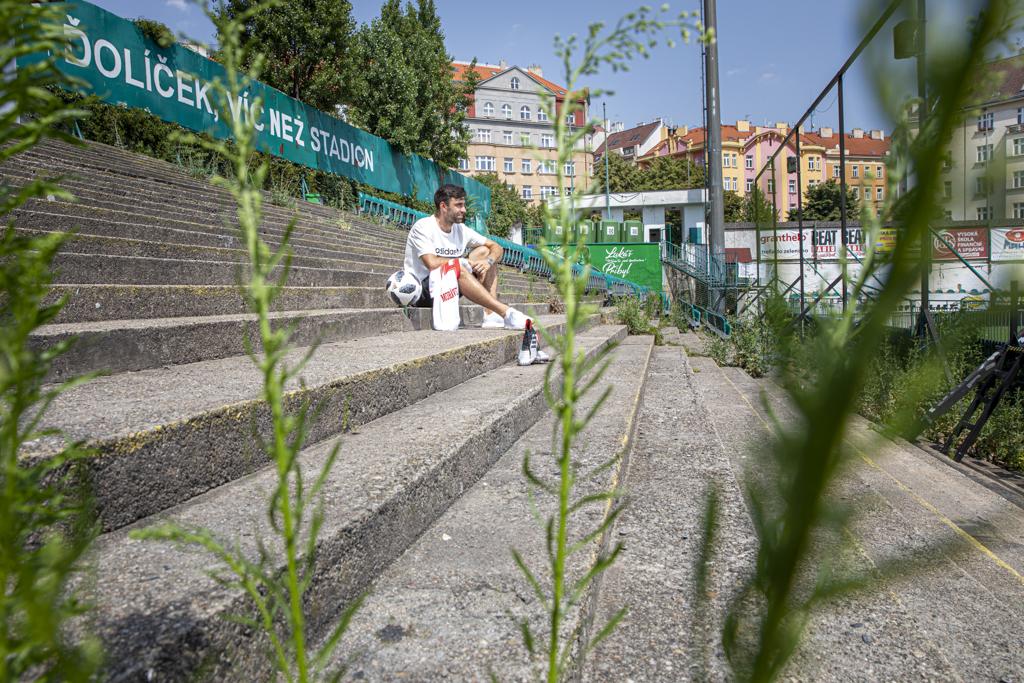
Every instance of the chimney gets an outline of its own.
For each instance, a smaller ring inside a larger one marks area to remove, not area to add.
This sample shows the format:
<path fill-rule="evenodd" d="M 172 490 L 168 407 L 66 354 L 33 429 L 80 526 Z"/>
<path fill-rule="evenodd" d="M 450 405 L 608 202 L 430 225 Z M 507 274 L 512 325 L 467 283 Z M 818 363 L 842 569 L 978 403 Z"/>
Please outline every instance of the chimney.
<path fill-rule="evenodd" d="M 775 128 L 781 131 L 786 132 L 788 131 L 788 126 L 786 122 L 776 122 L 775 124 Z"/>
<path fill-rule="evenodd" d="M 833 129 L 830 127 L 821 127 L 819 131 L 820 137 L 825 138 L 829 138 L 833 137 Z"/>
<path fill-rule="evenodd" d="M 878 140 L 885 140 L 884 131 L 880 130 L 871 130 L 870 135 L 871 139 Z"/>
<path fill-rule="evenodd" d="M 528 72 L 532 73 L 539 77 L 543 77 L 543 74 L 541 66 L 537 64 L 533 64 L 528 67 Z"/>
<path fill-rule="evenodd" d="M 498 65 L 500 69 L 506 69 L 508 65 L 505 59 L 501 58 L 502 59 L 499 59 Z"/>
<path fill-rule="evenodd" d="M 736 127 L 739 132 L 750 132 L 750 122 L 746 120 L 738 120 L 736 123 Z"/>
<path fill-rule="evenodd" d="M 854 128 L 851 133 L 853 138 L 860 139 L 864 137 L 864 130 L 859 128 Z"/>
<path fill-rule="evenodd" d="M 677 130 L 677 134 L 680 136 L 685 136 L 688 134 L 689 130 L 688 131 L 688 126 L 684 125 L 681 125 Z"/>

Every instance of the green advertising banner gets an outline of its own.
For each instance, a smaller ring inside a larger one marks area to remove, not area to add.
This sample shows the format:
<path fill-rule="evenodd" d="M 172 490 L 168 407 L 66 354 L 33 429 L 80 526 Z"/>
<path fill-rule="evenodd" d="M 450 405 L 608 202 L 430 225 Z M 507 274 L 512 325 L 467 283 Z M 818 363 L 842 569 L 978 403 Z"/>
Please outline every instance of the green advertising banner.
<path fill-rule="evenodd" d="M 225 80 L 223 66 L 181 45 L 161 48 L 144 36 L 133 23 L 81 0 L 69 2 L 64 32 L 73 41 L 68 53 L 57 60 L 62 72 L 87 84 L 80 89 L 113 104 L 142 109 L 166 121 L 221 139 L 229 138 L 228 129 L 213 105 L 210 83 L 216 79 Z M 238 100 L 229 103 L 234 113 L 254 119 L 260 150 L 306 166 L 345 176 L 390 192 L 415 196 L 430 203 L 438 186 L 448 182 L 464 187 L 478 211 L 485 216 L 490 212 L 490 191 L 485 185 L 420 156 L 399 154 L 383 139 L 345 123 L 260 82 L 253 82 Z M 262 98 L 263 108 L 254 107 L 255 99 Z M 20 63 L 31 62 L 32 56 L 18 59 Z"/>
<path fill-rule="evenodd" d="M 620 277 L 649 288 L 654 291 L 662 291 L 662 266 L 660 256 L 660 244 L 636 243 L 638 244 L 588 244 L 591 265 L 604 273 Z"/>

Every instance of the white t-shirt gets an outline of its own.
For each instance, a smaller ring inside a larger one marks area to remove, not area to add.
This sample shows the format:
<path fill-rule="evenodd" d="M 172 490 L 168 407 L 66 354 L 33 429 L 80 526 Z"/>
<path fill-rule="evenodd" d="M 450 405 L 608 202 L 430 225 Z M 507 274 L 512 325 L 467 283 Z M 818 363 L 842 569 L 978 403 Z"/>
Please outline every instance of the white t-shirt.
<path fill-rule="evenodd" d="M 462 258 L 473 248 L 486 244 L 486 239 L 474 230 L 461 223 L 453 224 L 450 233 L 444 232 L 440 227 L 435 216 L 431 215 L 420 219 L 411 227 L 407 240 L 404 265 L 405 272 L 411 273 L 420 281 L 429 275 L 429 269 L 420 257 L 425 254 L 431 254 L 443 258 Z"/>

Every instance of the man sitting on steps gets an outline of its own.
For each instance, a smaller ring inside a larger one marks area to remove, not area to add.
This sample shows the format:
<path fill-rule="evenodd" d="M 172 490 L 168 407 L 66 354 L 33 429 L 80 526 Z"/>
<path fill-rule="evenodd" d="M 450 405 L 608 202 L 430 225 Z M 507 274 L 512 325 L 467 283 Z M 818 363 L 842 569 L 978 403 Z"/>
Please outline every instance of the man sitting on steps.
<path fill-rule="evenodd" d="M 459 282 L 460 294 L 485 309 L 483 328 L 525 329 L 528 318 L 523 313 L 497 300 L 497 265 L 503 254 L 502 247 L 463 224 L 466 213 L 466 194 L 464 188 L 446 183 L 434 194 L 435 214 L 418 220 L 410 229 L 405 250 L 404 270 L 422 283 L 422 295 L 411 305 L 419 307 L 431 307 L 433 303 L 429 291 L 429 273 L 453 258 L 461 259 Z"/>

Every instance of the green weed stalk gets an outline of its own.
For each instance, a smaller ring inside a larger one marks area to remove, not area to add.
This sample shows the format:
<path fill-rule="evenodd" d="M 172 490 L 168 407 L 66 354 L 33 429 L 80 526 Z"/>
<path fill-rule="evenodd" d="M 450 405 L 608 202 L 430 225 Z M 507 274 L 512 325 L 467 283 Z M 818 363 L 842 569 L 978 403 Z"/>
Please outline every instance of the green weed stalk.
<path fill-rule="evenodd" d="M 56 454 L 30 461 L 18 457 L 24 445 L 37 439 L 62 439 L 59 431 L 39 427 L 50 405 L 63 393 L 87 380 L 86 376 L 49 386 L 45 383 L 52 362 L 72 345 L 70 339 L 42 349 L 32 343 L 32 332 L 54 320 L 65 302 L 47 303 L 53 258 L 68 236 L 63 233 L 30 234 L 16 232 L 12 222 L 6 221 L 0 239 L 0 680 L 89 681 L 99 667 L 102 652 L 95 639 L 82 635 L 73 643 L 67 632 L 69 621 L 84 614 L 89 608 L 71 587 L 74 576 L 82 571 L 82 558 L 97 533 L 82 460 L 90 454 L 80 443 L 68 443 Z M 62 54 L 67 44 L 63 34 L 64 5 L 0 0 L 0 63 L 6 75 L 0 84 L 0 164 L 4 164 L 48 137 L 71 139 L 59 129 L 81 113 L 68 107 L 47 88 L 69 84 L 56 67 L 54 55 Z M 5 218 L 29 200 L 52 196 L 67 200 L 73 198 L 52 179 L 37 179 L 20 187 L 0 186 L 0 217 Z M 50 54 L 41 61 L 20 64 L 18 71 L 8 74 L 8 67 L 29 55 Z"/>
<path fill-rule="evenodd" d="M 889 263 L 885 285 L 869 304 L 857 311 L 852 307 L 834 324 L 825 324 L 800 352 L 794 344 L 781 344 L 782 367 L 787 369 L 799 353 L 809 353 L 814 373 L 785 371 L 782 378 L 800 426 L 790 429 L 777 425 L 778 438 L 771 451 L 771 463 L 777 470 L 769 482 L 748 480 L 746 488 L 759 545 L 754 574 L 737 593 L 726 615 L 722 639 L 730 665 L 739 680 L 766 681 L 777 679 L 797 647 L 814 607 L 837 595 L 868 586 L 895 573 L 894 566 L 880 567 L 878 575 L 847 577 L 815 550 L 822 538 L 842 539 L 851 513 L 829 498 L 828 491 L 849 459 L 843 443 L 871 362 L 886 333 L 888 316 L 896 310 L 920 275 L 919 246 L 934 216 L 944 150 L 971 99 L 987 50 L 1015 24 L 1010 0 L 989 0 L 973 25 L 965 48 L 941 60 L 931 76 L 933 110 L 912 142 L 908 135 L 894 136 L 887 197 L 894 197 L 900 174 L 895 172 L 898 166 L 914 168 L 915 186 L 902 200 L 901 233 Z M 864 295 L 867 279 L 878 272 L 879 260 L 871 248 L 881 221 L 865 215 L 869 247 L 861 272 L 853 284 L 853 301 Z"/>
<path fill-rule="evenodd" d="M 544 521 L 547 564 L 544 575 L 533 571 L 519 552 L 513 549 L 514 559 L 545 610 L 547 625 L 546 644 L 538 641 L 528 619 L 520 623 L 525 646 L 533 662 L 544 672 L 538 676 L 550 683 L 565 680 L 577 663 L 612 632 L 626 613 L 623 607 L 590 637 L 585 631 L 565 632 L 565 620 L 587 595 L 594 581 L 615 562 L 622 545 L 603 549 L 570 581 L 570 564 L 582 553 L 592 553 L 595 542 L 603 538 L 621 512 L 620 491 L 608 490 L 580 495 L 576 486 L 614 468 L 620 456 L 616 455 L 589 471 L 579 471 L 572 457 L 573 444 L 611 394 L 607 387 L 584 413 L 580 402 L 597 386 L 610 361 L 608 348 L 588 358 L 578 345 L 579 330 L 596 309 L 582 301 L 591 266 L 576 267 L 584 245 L 568 243 L 565 230 L 559 255 L 551 254 L 543 243 L 541 250 L 554 276 L 564 307 L 565 323 L 562 335 L 540 330 L 559 358 L 546 369 L 544 389 L 546 400 L 557 419 L 553 434 L 553 448 L 559 473 L 556 481 L 547 481 L 532 468 L 528 453 L 524 459 L 523 472 L 532 491 L 552 499 L 557 510 Z M 589 97 L 579 82 L 606 67 L 614 71 L 627 70 L 629 61 L 656 46 L 663 31 L 678 27 L 682 40 L 688 40 L 693 30 L 700 31 L 687 12 L 671 19 L 646 7 L 625 15 L 609 31 L 600 23 L 591 25 L 584 39 L 555 37 L 555 52 L 564 70 L 566 93 L 560 107 L 549 97 L 541 104 L 555 128 L 557 195 L 564 198 L 568 187 L 574 199 L 591 188 L 571 185 L 566 169 L 586 136 L 594 132 L 595 120 L 579 127 L 568 124 L 567 117 L 581 109 L 580 101 Z M 571 524 L 574 515 L 597 504 L 606 510 L 599 524 L 588 531 Z M 570 225 L 574 217 L 568 201 L 562 201 L 554 215 L 544 207 L 543 214 L 548 225 Z M 603 94 L 598 91 L 589 91 L 590 98 Z"/>
<path fill-rule="evenodd" d="M 337 443 L 313 483 L 307 481 L 298 461 L 313 413 L 308 403 L 291 409 L 286 398 L 287 383 L 298 378 L 315 351 L 314 344 L 296 361 L 290 361 L 292 326 L 274 326 L 270 315 L 286 284 L 292 255 L 289 241 L 295 223 L 293 218 L 276 250 L 259 237 L 263 198 L 261 192 L 268 174 L 268 162 L 253 163 L 256 150 L 255 121 L 263 107 L 259 99 L 252 103 L 252 113 L 229 106 L 259 74 L 263 60 L 260 56 L 248 63 L 240 41 L 241 27 L 250 16 L 275 3 L 258 4 L 230 20 L 206 9 L 218 30 L 221 62 L 226 72 L 226 81 L 210 85 L 221 117 L 230 125 L 232 144 L 187 136 L 188 140 L 229 162 L 232 178 L 214 176 L 212 183 L 229 191 L 236 202 L 239 231 L 249 258 L 248 281 L 242 284 L 244 299 L 257 317 L 259 350 L 246 338 L 246 349 L 263 376 L 262 396 L 271 414 L 271 432 L 268 439 L 260 439 L 278 478 L 266 506 L 270 527 L 276 537 L 273 543 L 257 542 L 257 558 L 252 558 L 232 541 L 217 538 L 207 529 L 187 528 L 171 523 L 135 532 L 134 537 L 202 547 L 221 562 L 223 570 L 213 575 L 221 583 L 248 596 L 255 612 L 233 617 L 268 638 L 271 665 L 284 680 L 298 683 L 340 677 L 340 671 L 331 676 L 327 670 L 332 654 L 361 600 L 352 601 L 318 650 L 311 648 L 303 600 L 312 582 L 318 537 L 324 519 L 321 491 L 340 450 Z"/>

